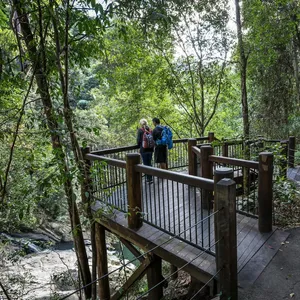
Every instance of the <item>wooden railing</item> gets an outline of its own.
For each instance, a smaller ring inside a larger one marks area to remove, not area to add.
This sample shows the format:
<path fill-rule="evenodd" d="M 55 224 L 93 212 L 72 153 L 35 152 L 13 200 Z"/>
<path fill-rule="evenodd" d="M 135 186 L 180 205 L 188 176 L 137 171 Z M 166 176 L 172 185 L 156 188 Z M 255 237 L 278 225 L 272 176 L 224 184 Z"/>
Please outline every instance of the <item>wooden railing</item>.
<path fill-rule="evenodd" d="M 92 184 L 90 193 L 93 200 L 97 200 L 102 202 L 115 209 L 128 213 L 128 220 L 135 219 L 130 223 L 130 227 L 137 227 L 141 219 L 150 224 L 170 234 L 175 235 L 180 233 L 179 238 L 201 249 L 210 248 L 213 234 L 211 230 L 212 226 L 213 218 L 208 218 L 206 223 L 196 225 L 197 221 L 209 216 L 211 209 L 207 210 L 203 202 L 204 196 L 208 191 L 211 195 L 214 188 L 214 182 L 211 180 L 190 175 L 146 166 L 140 164 L 140 155 L 136 153 L 127 154 L 126 161 L 122 161 L 90 153 L 85 155 L 85 159 L 93 162 L 91 173 L 92 179 Z M 152 176 L 153 180 L 153 184 L 148 184 L 144 175 Z M 208 233 L 204 235 L 205 229 Z M 213 254 L 215 251 L 209 251 Z M 191 230 L 187 230 L 192 226 Z"/>
<path fill-rule="evenodd" d="M 154 168 L 140 164 L 140 155 L 136 153 L 130 153 L 126 155 L 126 161 L 119 160 L 95 154 L 85 150 L 86 165 L 90 167 L 91 185 L 86 191 L 90 196 L 91 200 L 102 202 L 111 208 L 126 212 L 128 220 L 128 227 L 133 230 L 138 230 L 146 222 L 157 227 L 173 236 L 197 247 L 208 253 L 216 256 L 216 269 L 219 276 L 219 287 L 223 294 L 223 300 L 229 297 L 233 300 L 237 299 L 237 248 L 235 203 L 236 183 L 229 178 L 233 176 L 232 170 L 226 173 L 215 170 L 219 181 L 215 182 L 211 179 Z M 215 197 L 215 211 L 209 206 L 205 209 L 204 200 L 214 193 Z M 153 176 L 153 184 L 149 185 L 143 178 L 143 174 Z"/>
<path fill-rule="evenodd" d="M 233 178 L 235 181 L 237 186 L 236 201 L 236 209 L 241 213 L 250 216 L 258 216 L 259 230 L 262 232 L 268 232 L 272 230 L 272 224 L 273 184 L 273 153 L 263 152 L 259 154 L 259 161 L 251 161 L 221 156 L 213 155 L 213 147 L 209 145 L 203 145 L 200 149 L 196 146 L 193 146 L 194 142 L 193 139 L 189 144 L 190 146 L 189 152 L 191 156 L 189 157 L 190 165 L 195 167 L 189 168 L 189 174 L 194 175 L 199 174 L 203 177 L 213 179 L 216 172 L 220 167 L 230 167 L 233 171 Z M 207 207 L 212 207 L 213 196 L 207 193 L 206 198 Z M 196 170 L 196 161 L 200 159 L 200 167 Z"/>
<path fill-rule="evenodd" d="M 245 143 L 241 141 L 234 141 L 214 142 L 214 136 L 211 132 L 208 137 L 193 139 L 174 140 L 174 148 L 169 154 L 169 169 L 176 169 L 188 168 L 189 175 L 141 165 L 137 145 L 133 146 L 97 151 L 85 154 L 85 160 L 92 162 L 91 173 L 92 178 L 91 185 L 87 191 L 93 200 L 107 204 L 111 211 L 116 209 L 124 212 L 128 219 L 128 227 L 137 231 L 145 222 L 159 228 L 172 236 L 195 246 L 215 256 L 217 269 L 220 273 L 219 278 L 221 294 L 237 300 L 237 254 L 236 231 L 236 211 L 258 217 L 259 231 L 264 232 L 272 231 L 272 177 L 274 165 L 273 153 L 260 152 L 257 160 L 250 161 L 243 159 Z M 290 167 L 294 167 L 295 139 L 291 136 L 288 141 L 268 140 L 250 141 L 259 144 L 249 148 L 253 158 L 255 151 L 250 149 L 267 149 L 274 144 L 280 144 L 281 158 L 279 162 L 281 173 L 285 173 L 288 163 Z M 145 175 L 152 176 L 154 183 L 150 186 L 144 179 Z M 250 206 L 250 200 L 253 195 L 253 202 Z M 205 140 L 208 144 L 202 145 Z"/>
<path fill-rule="evenodd" d="M 173 148 L 168 154 L 168 169 L 173 170 L 182 170 L 187 169 L 189 165 L 188 160 L 188 138 L 184 139 L 177 139 L 173 140 Z M 134 153 L 138 152 L 139 148 L 137 145 L 130 145 L 132 146 L 121 147 L 102 150 L 96 150 L 92 152 L 94 155 L 103 156 L 116 159 L 125 161 L 127 153 Z M 213 140 L 213 134 L 211 133 L 206 137 L 200 137 L 195 139 L 198 143 L 202 143 L 209 142 Z"/>
<path fill-rule="evenodd" d="M 293 168 L 295 161 L 295 137 L 291 136 L 288 139 L 282 140 L 259 138 L 255 140 L 249 140 L 245 142 L 244 140 L 232 140 L 214 141 L 212 145 L 214 149 L 214 155 L 243 159 L 245 156 L 245 149 L 246 145 L 248 148 L 250 159 L 253 160 L 258 161 L 258 157 L 260 152 L 273 152 L 277 159 L 274 162 L 274 175 L 278 175 L 282 177 L 286 177 L 286 173 L 287 167 Z"/>

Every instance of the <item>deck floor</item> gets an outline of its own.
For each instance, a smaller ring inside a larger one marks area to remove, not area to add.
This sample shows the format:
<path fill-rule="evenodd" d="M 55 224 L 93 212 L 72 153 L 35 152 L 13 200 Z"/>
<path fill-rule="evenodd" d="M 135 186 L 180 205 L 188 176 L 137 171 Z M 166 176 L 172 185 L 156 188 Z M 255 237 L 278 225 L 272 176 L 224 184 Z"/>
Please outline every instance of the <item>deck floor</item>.
<path fill-rule="evenodd" d="M 156 251 L 162 258 L 180 267 L 187 263 L 191 262 L 185 269 L 190 272 L 201 272 L 204 278 L 209 278 L 216 273 L 215 259 L 213 255 L 203 252 L 200 247 L 214 251 L 214 216 L 205 218 L 214 211 L 202 209 L 201 192 L 199 189 L 192 189 L 185 185 L 155 178 L 153 184 L 148 185 L 143 178 L 142 198 L 144 218 L 146 222 L 140 229 L 134 232 L 127 227 L 127 217 L 126 213 L 115 210 L 111 216 L 103 221 L 104 225 L 110 228 L 116 228 L 115 233 L 121 235 L 120 230 L 125 238 L 131 237 L 133 243 L 138 245 L 145 250 L 151 250 L 151 247 L 157 247 Z M 273 234 L 276 229 L 275 227 L 272 232 L 266 233 L 260 233 L 258 229 L 258 219 L 237 213 L 237 239 L 238 261 L 238 271 L 239 273 L 267 242 Z M 118 207 L 126 208 L 127 202 L 127 196 L 126 186 L 122 185 L 108 196 L 106 200 Z M 98 201 L 93 210 L 97 210 L 103 207 L 103 203 Z M 171 237 L 180 233 L 181 239 Z M 273 256 L 269 254 L 269 261 Z M 200 223 L 201 218 L 206 220 Z M 168 240 L 166 244 L 160 245 Z"/>

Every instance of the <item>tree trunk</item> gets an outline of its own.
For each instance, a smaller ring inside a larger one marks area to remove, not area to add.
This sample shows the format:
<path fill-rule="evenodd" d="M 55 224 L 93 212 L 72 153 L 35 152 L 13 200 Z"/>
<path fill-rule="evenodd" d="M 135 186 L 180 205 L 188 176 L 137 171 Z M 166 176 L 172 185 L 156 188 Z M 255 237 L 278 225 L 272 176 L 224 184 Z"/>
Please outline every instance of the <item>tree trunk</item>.
<path fill-rule="evenodd" d="M 53 109 L 51 96 L 50 95 L 46 70 L 45 50 L 43 46 L 43 40 L 40 41 L 41 45 L 40 49 L 38 52 L 36 45 L 30 26 L 29 19 L 20 0 L 13 0 L 13 4 L 19 18 L 19 22 L 26 47 L 31 61 L 34 66 L 35 71 L 35 77 L 38 88 L 38 92 L 41 98 L 47 120 L 47 124 L 51 134 L 52 146 L 54 150 L 54 154 L 57 161 L 60 173 L 65 178 L 64 183 L 64 188 L 67 199 L 69 209 L 69 213 L 74 241 L 76 253 L 78 261 L 80 273 L 83 281 L 83 285 L 88 285 L 91 281 L 91 277 L 86 250 L 83 237 L 81 225 L 71 179 L 69 169 L 66 160 L 66 155 L 64 151 L 59 133 L 59 127 L 55 113 Z M 87 299 L 91 297 L 91 286 L 88 286 L 85 290 L 85 294 Z M 78 153 L 74 153 L 76 158 L 77 154 Z"/>
<path fill-rule="evenodd" d="M 297 108 L 299 111 L 300 103 L 300 91 L 299 74 L 298 57 L 298 50 L 297 46 L 296 41 L 293 41 L 292 45 L 293 49 L 293 56 L 294 70 L 295 84 L 297 103 Z"/>
<path fill-rule="evenodd" d="M 248 109 L 247 90 L 246 82 L 247 70 L 247 58 L 245 54 L 245 51 L 243 41 L 242 31 L 241 16 L 240 11 L 239 0 L 235 0 L 236 11 L 236 15 L 237 33 L 239 50 L 240 58 L 240 65 L 241 87 L 241 100 L 242 104 L 243 122 L 243 132 L 245 140 L 249 139 L 250 130 L 249 119 Z"/>

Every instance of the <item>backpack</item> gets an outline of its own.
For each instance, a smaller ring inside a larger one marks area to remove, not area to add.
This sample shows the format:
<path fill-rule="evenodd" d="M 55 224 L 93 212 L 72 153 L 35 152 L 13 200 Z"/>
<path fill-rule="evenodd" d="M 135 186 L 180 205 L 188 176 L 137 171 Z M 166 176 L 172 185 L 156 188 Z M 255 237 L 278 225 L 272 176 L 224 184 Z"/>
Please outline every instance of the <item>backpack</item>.
<path fill-rule="evenodd" d="M 167 145 L 168 147 L 168 149 L 172 149 L 173 147 L 172 135 L 173 136 L 171 129 L 167 126 L 160 126 L 161 129 L 162 127 L 161 138 L 162 139 L 157 140 L 156 143 L 158 145 Z"/>
<path fill-rule="evenodd" d="M 149 131 L 146 129 L 142 129 L 143 133 L 142 144 L 142 146 L 144 149 L 151 148 L 149 149 L 154 148 L 154 143 L 155 145 L 153 137 L 152 132 L 150 129 Z"/>

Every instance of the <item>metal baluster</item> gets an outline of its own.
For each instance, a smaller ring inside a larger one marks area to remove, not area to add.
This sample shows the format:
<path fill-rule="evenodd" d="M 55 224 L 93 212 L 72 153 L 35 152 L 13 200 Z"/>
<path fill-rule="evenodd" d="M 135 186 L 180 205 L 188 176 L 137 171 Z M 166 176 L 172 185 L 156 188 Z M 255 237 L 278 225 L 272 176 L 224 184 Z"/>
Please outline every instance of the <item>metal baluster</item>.
<path fill-rule="evenodd" d="M 204 234 L 203 227 L 203 223 L 204 222 L 200 223 L 201 227 L 201 246 L 204 247 Z M 203 189 L 201 189 L 201 195 L 200 193 L 201 197 L 201 220 L 203 220 Z"/>
<path fill-rule="evenodd" d="M 159 227 L 162 227 L 161 216 L 161 201 L 160 188 L 160 184 L 161 178 L 158 177 L 158 182 L 157 180 L 158 184 L 158 202 L 159 218 Z M 163 187 L 162 190 L 163 192 Z"/>
<path fill-rule="evenodd" d="M 197 215 L 197 188 L 194 187 L 194 203 L 195 219 L 195 224 L 197 224 L 198 220 Z M 198 225 L 195 226 L 195 242 L 197 246 L 198 244 Z"/>
<path fill-rule="evenodd" d="M 183 194 L 182 198 L 183 202 L 183 215 L 184 231 L 184 237 L 186 240 L 186 221 L 185 214 L 186 216 L 185 211 L 185 187 L 183 183 L 182 186 L 182 190 Z"/>
<path fill-rule="evenodd" d="M 158 177 L 154 177 L 156 178 L 153 178 L 153 180 L 156 179 L 156 182 L 155 184 L 155 181 L 153 186 L 154 190 L 154 194 L 153 195 L 154 199 L 153 204 L 154 204 L 154 208 L 155 216 L 154 215 L 155 219 L 155 223 L 153 224 L 157 225 L 157 215 L 156 202 L 157 202 L 156 195 L 156 189 L 157 191 L 156 186 L 157 181 L 158 183 L 159 178 Z"/>
<path fill-rule="evenodd" d="M 176 223 L 175 214 L 175 204 L 174 189 L 174 181 L 172 181 L 172 194 L 173 210 L 173 231 L 174 235 L 176 231 L 175 225 Z"/>
<path fill-rule="evenodd" d="M 169 232 L 171 232 L 171 219 L 170 221 L 171 217 L 170 202 L 170 197 L 169 184 L 169 180 L 167 180 L 167 196 L 168 208 L 168 212 L 167 216 L 168 218 Z"/>
<path fill-rule="evenodd" d="M 187 188 L 188 186 L 188 204 L 189 218 L 190 236 L 190 240 L 192 243 L 192 230 L 191 225 L 192 227 L 191 220 L 191 196 L 190 189 L 192 188 L 194 188 L 188 185 Z"/>
<path fill-rule="evenodd" d="M 155 178 L 153 176 L 153 185 L 150 187 L 149 185 L 149 197 L 150 195 L 149 204 L 150 209 L 149 213 L 151 214 L 151 223 L 153 223 L 154 222 L 153 217 L 154 217 L 153 214 L 155 207 L 155 186 L 154 182 Z M 154 204 L 154 208 L 153 206 Z"/>
<path fill-rule="evenodd" d="M 162 178 L 162 200 L 163 204 L 162 202 L 163 214 L 163 219 L 164 227 L 162 228 L 166 229 L 166 222 L 165 217 L 166 219 L 165 208 L 165 204 L 166 206 L 165 199 L 165 188 L 164 184 L 166 180 Z"/>
<path fill-rule="evenodd" d="M 176 182 L 177 188 L 177 201 L 178 217 L 178 233 L 182 232 L 181 231 L 180 224 L 180 209 L 179 194 L 179 184 L 180 183 Z"/>

